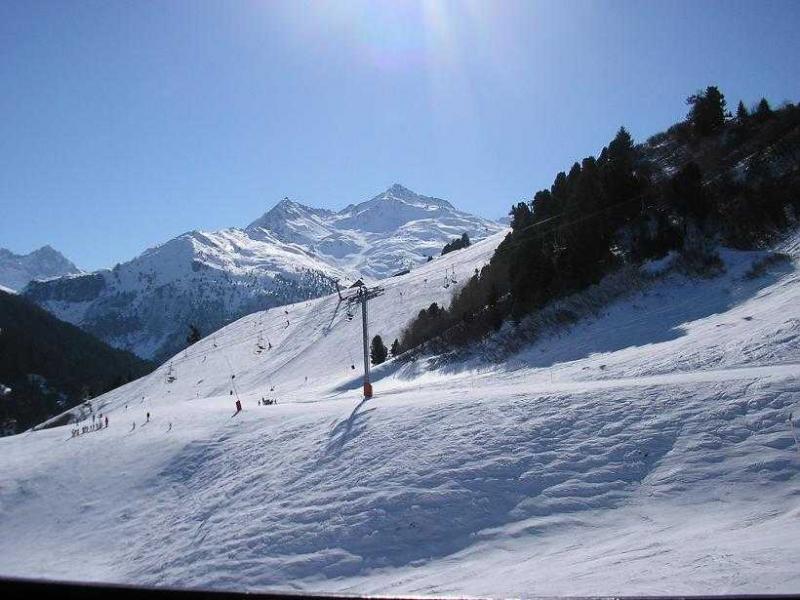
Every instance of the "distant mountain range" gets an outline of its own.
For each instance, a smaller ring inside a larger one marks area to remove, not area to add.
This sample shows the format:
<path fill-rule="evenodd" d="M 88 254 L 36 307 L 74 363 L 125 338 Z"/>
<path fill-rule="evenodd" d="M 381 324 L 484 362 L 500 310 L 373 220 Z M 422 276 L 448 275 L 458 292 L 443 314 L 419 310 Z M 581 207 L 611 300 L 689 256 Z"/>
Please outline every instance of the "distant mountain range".
<path fill-rule="evenodd" d="M 419 195 L 397 184 L 368 201 L 350 205 L 338 212 L 310 207 L 285 199 L 245 228 L 231 228 L 213 232 L 190 231 L 111 269 L 41 281 L 32 281 L 22 293 L 65 321 L 76 324 L 108 343 L 148 359 L 163 360 L 183 349 L 190 324 L 197 325 L 204 336 L 247 313 L 318 297 L 334 291 L 336 279 L 348 284 L 360 277 L 379 279 L 417 265 L 440 253 L 445 243 L 465 232 L 476 241 L 503 228 L 498 223 L 459 211 L 445 200 Z"/>
<path fill-rule="evenodd" d="M 46 245 L 28 254 L 19 255 L 0 247 L 0 287 L 15 291 L 19 291 L 31 281 L 37 279 L 43 279 L 81 273 L 79 269 L 59 252 L 50 246 Z"/>

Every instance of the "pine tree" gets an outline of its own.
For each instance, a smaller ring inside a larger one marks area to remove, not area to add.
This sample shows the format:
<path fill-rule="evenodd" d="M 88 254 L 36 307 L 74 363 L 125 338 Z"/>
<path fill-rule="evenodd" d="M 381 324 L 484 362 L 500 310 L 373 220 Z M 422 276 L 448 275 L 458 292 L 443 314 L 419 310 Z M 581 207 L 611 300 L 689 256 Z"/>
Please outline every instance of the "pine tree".
<path fill-rule="evenodd" d="M 696 163 L 690 162 L 672 177 L 671 184 L 674 206 L 683 220 L 684 226 L 684 234 L 686 234 L 688 222 L 693 220 L 702 230 L 713 208 L 710 197 L 703 186 L 703 176 L 702 171 Z"/>
<path fill-rule="evenodd" d="M 558 208 L 555 199 L 550 190 L 541 190 L 535 193 L 531 206 L 533 210 L 533 215 L 536 221 L 541 221 L 549 218 L 555 215 Z M 513 222 L 511 228 L 518 229 Z M 528 206 L 522 203 L 518 206 Z M 530 208 L 528 212 L 530 215 Z M 532 218 L 529 222 L 533 220 Z"/>
<path fill-rule="evenodd" d="M 198 327 L 193 324 L 189 324 L 189 333 L 186 339 L 187 345 L 192 345 L 199 341 L 203 338 Z"/>
<path fill-rule="evenodd" d="M 450 242 L 445 245 L 441 253 L 443 255 L 447 254 L 447 253 L 467 247 L 471 244 L 468 234 L 465 231 L 460 238 L 455 238 Z"/>
<path fill-rule="evenodd" d="M 620 207 L 609 215 L 610 219 L 609 225 L 614 229 L 631 219 L 637 214 L 638 207 L 636 203 L 628 202 L 637 194 L 639 186 L 635 172 L 635 166 L 637 159 L 637 153 L 631 135 L 625 128 L 621 127 L 602 155 L 602 159 L 596 162 L 602 169 L 601 174 L 606 203 Z"/>
<path fill-rule="evenodd" d="M 398 356 L 402 351 L 401 348 L 400 344 L 398 339 L 396 338 L 393 342 L 391 346 L 391 355 L 394 357 Z"/>
<path fill-rule="evenodd" d="M 749 116 L 749 113 L 743 102 L 740 100 L 737 107 L 736 118 L 738 123 L 742 124 L 746 121 Z"/>
<path fill-rule="evenodd" d="M 761 120 L 765 120 L 769 118 L 772 114 L 772 110 L 770 106 L 768 101 L 764 98 L 762 98 L 759 103 L 756 110 L 756 116 Z"/>
<path fill-rule="evenodd" d="M 381 335 L 376 335 L 373 339 L 371 343 L 370 355 L 372 365 L 378 365 L 386 361 L 388 355 L 388 351 L 382 340 Z"/>
<path fill-rule="evenodd" d="M 708 86 L 705 93 L 699 92 L 687 98 L 687 102 L 691 107 L 690 112 L 688 117 L 696 132 L 702 135 L 707 135 L 715 131 L 724 125 L 726 102 L 724 96 L 716 86 Z"/>
<path fill-rule="evenodd" d="M 511 208 L 509 215 L 511 218 L 511 225 L 512 229 L 516 230 L 523 229 L 532 223 L 532 214 L 530 206 L 524 202 L 519 202 Z"/>

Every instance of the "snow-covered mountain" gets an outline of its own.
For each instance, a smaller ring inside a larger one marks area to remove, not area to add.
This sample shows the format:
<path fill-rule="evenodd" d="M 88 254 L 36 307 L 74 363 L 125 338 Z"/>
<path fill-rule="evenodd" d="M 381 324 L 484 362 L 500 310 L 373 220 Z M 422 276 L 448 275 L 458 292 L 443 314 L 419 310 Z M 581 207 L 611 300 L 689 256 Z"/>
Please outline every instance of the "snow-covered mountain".
<path fill-rule="evenodd" d="M 246 230 L 251 236 L 257 239 L 266 232 L 287 243 L 299 244 L 329 263 L 370 278 L 381 279 L 426 261 L 429 256 L 438 256 L 444 244 L 465 232 L 474 240 L 482 239 L 504 228 L 499 223 L 459 211 L 445 200 L 420 195 L 396 183 L 384 192 L 365 202 L 350 205 L 338 212 L 307 207 L 287 199 L 283 201 L 248 226 Z"/>
<path fill-rule="evenodd" d="M 31 280 L 50 278 L 73 274 L 77 274 L 81 272 L 76 266 L 59 252 L 47 245 L 24 255 L 19 255 L 0 247 L 0 286 L 16 291 L 22 290 Z"/>
<path fill-rule="evenodd" d="M 214 232 L 192 231 L 144 252 L 141 256 L 107 270 L 30 284 L 23 293 L 62 320 L 81 326 L 110 344 L 149 359 L 162 359 L 183 347 L 189 324 L 195 324 L 204 335 L 249 312 L 313 298 L 333 291 L 337 278 L 347 283 L 363 276 L 375 278 L 387 276 L 426 261 L 428 256 L 438 255 L 446 242 L 466 231 L 475 241 L 501 229 L 499 224 L 455 210 L 448 202 L 416 194 L 397 184 L 367 202 L 350 206 L 339 212 L 309 208 L 285 199 L 245 229 L 232 228 Z"/>
<path fill-rule="evenodd" d="M 375 397 L 364 402 L 360 388 L 361 323 L 337 294 L 249 315 L 188 348 L 151 374 L 91 401 L 92 409 L 109 417 L 110 427 L 71 438 L 69 425 L 0 440 L 0 575 L 247 590 L 272 589 L 366 594 L 510 597 L 586 595 L 798 593 L 797 552 L 800 518 L 797 501 L 800 458 L 788 417 L 800 407 L 800 235 L 778 249 L 791 257 L 781 261 L 769 252 L 720 251 L 727 271 L 712 279 L 686 277 L 668 258 L 645 266 L 642 284 L 576 322 L 546 332 L 501 363 L 488 362 L 479 354 L 439 366 L 423 357 L 409 362 L 390 360 L 373 371 Z M 438 276 L 445 267 L 460 281 L 484 265 L 502 238 L 500 234 L 381 283 L 385 292 L 369 303 L 369 331 L 391 341 L 414 314 L 431 303 L 447 304 L 452 291 Z M 71 412 L 91 426 L 89 405 Z M 259 405 L 262 397 L 278 398 L 278 405 Z M 232 419 L 235 397 L 244 410 Z"/>
<path fill-rule="evenodd" d="M 334 279 L 348 280 L 347 274 L 322 261 L 295 245 L 286 244 L 266 234 L 257 241 L 240 229 L 228 229 L 215 232 L 189 232 L 151 249 L 132 260 L 108 270 L 44 281 L 33 281 L 24 289 L 24 294 L 63 320 L 80 326 L 113 346 L 125 349 L 145 358 L 159 359 L 180 350 L 192 323 L 206 334 L 249 312 L 316 297 L 334 290 Z"/>

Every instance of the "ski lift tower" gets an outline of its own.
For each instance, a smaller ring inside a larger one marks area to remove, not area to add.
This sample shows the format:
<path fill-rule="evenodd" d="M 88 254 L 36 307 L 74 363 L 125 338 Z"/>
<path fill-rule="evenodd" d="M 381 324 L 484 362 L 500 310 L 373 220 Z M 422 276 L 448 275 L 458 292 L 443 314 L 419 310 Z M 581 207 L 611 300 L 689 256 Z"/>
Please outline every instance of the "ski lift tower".
<path fill-rule="evenodd" d="M 362 324 L 363 344 L 364 366 L 363 392 L 366 399 L 371 398 L 373 394 L 372 386 L 370 380 L 369 332 L 368 331 L 368 301 L 382 294 L 384 290 L 381 287 L 369 288 L 359 279 L 351 288 L 358 289 L 355 298 L 361 301 L 362 315 Z"/>

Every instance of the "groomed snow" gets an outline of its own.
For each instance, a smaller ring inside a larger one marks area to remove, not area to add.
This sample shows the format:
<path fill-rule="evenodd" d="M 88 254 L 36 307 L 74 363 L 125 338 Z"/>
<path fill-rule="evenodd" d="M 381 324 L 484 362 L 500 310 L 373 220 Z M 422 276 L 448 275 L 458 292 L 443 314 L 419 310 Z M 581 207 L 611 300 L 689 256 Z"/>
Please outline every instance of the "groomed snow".
<path fill-rule="evenodd" d="M 727 273 L 712 280 L 691 280 L 672 273 L 572 327 L 538 341 L 499 366 L 473 360 L 432 371 L 424 360 L 402 366 L 390 362 L 376 370 L 375 397 L 367 402 L 360 397 L 360 314 L 332 296 L 248 316 L 196 344 L 150 375 L 93 401 L 95 411 L 109 415 L 110 428 L 70 439 L 70 425 L 0 439 L 0 574 L 169 585 L 249 589 L 270 588 L 389 594 L 427 593 L 506 596 L 605 594 L 798 592 L 797 546 L 800 528 L 799 455 L 787 419 L 800 405 L 800 276 L 797 239 L 781 248 L 794 257 L 752 280 L 744 275 L 765 254 L 724 251 Z M 434 301 L 445 304 L 454 287 L 442 285 L 449 266 L 462 281 L 488 260 L 502 233 L 382 283 L 386 292 L 370 304 L 370 328 L 390 343 L 413 314 Z M 232 381 L 245 409 L 233 418 Z M 260 397 L 277 397 L 279 405 L 258 407 Z"/>

